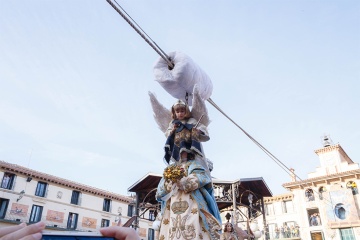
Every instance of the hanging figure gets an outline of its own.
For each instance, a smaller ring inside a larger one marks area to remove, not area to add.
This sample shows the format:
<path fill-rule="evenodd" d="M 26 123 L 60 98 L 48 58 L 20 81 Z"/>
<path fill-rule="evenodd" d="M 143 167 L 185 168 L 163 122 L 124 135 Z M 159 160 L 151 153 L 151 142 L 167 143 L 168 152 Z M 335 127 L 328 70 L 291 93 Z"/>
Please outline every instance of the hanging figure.
<path fill-rule="evenodd" d="M 157 200 L 161 203 L 161 210 L 162 216 L 159 233 L 159 239 L 183 240 L 196 239 L 219 239 L 221 230 L 221 220 L 218 208 L 213 193 L 212 180 L 201 142 L 209 140 L 208 132 L 206 127 L 209 122 L 205 105 L 202 99 L 196 93 L 194 89 L 193 107 L 191 111 L 185 102 L 179 100 L 172 106 L 171 112 L 158 103 L 154 95 L 150 94 L 156 120 L 167 137 L 165 145 L 165 160 L 169 165 L 164 172 L 164 176 L 159 183 L 156 195 Z M 165 124 L 164 119 L 160 120 L 159 115 L 166 119 L 167 123 Z"/>
<path fill-rule="evenodd" d="M 179 161 L 194 160 L 196 155 L 200 157 L 204 157 L 201 147 L 200 142 L 204 142 L 210 139 L 208 135 L 207 128 L 203 124 L 199 123 L 196 119 L 192 118 L 189 108 L 186 103 L 181 100 L 177 100 L 171 109 L 173 119 L 170 123 L 168 128 L 165 133 L 167 140 L 165 146 L 165 159 L 169 164 L 170 160 L 175 161 Z"/>

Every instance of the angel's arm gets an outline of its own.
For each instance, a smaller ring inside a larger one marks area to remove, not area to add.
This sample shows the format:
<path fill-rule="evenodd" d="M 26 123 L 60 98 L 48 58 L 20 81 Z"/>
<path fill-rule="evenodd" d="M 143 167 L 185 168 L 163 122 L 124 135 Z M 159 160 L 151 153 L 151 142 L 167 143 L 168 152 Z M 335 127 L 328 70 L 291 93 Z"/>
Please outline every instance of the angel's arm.
<path fill-rule="evenodd" d="M 199 123 L 194 131 L 196 131 L 197 136 L 200 142 L 204 142 L 209 140 L 210 139 L 209 134 L 207 128 L 204 124 L 200 123 Z M 193 118 L 192 118 L 190 119 L 189 119 L 188 123 L 196 125 L 197 124 L 197 120 Z"/>

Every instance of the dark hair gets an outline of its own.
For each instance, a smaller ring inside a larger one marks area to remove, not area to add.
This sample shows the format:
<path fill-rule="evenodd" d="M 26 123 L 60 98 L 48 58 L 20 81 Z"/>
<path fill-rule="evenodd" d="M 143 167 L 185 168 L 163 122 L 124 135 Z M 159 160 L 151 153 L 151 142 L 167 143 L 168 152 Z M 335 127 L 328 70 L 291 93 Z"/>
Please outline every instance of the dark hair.
<path fill-rule="evenodd" d="M 231 232 L 235 231 L 234 230 L 233 225 L 232 224 L 228 222 L 228 223 L 225 224 L 224 228 L 224 232 L 229 232 L 227 230 L 227 226 L 229 226 L 230 224 L 231 228 Z"/>

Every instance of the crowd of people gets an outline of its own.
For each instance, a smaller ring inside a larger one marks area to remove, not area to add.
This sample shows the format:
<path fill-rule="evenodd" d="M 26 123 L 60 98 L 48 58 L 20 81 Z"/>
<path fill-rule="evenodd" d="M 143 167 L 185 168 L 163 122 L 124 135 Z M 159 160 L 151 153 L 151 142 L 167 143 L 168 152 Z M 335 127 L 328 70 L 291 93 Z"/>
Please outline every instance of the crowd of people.
<path fill-rule="evenodd" d="M 286 238 L 299 237 L 300 235 L 299 226 L 296 226 L 292 225 L 291 227 L 287 225 L 283 225 L 285 226 L 277 227 L 275 229 L 275 238 L 277 239 L 282 238 Z"/>
<path fill-rule="evenodd" d="M 320 226 L 321 224 L 320 214 L 319 213 L 315 213 L 311 215 L 309 219 L 310 226 Z"/>

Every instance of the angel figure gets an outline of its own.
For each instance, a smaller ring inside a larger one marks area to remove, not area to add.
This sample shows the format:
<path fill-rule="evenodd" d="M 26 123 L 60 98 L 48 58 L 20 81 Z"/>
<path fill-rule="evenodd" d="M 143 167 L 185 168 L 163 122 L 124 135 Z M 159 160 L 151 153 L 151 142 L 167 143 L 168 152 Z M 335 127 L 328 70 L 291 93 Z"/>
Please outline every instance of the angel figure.
<path fill-rule="evenodd" d="M 169 126 L 165 133 L 167 140 L 165 146 L 165 159 L 168 164 L 170 160 L 175 161 L 183 161 L 195 159 L 195 155 L 199 155 L 200 157 L 204 157 L 200 142 L 204 142 L 209 140 L 209 138 L 206 126 L 197 121 L 194 117 L 193 119 L 191 113 L 187 104 L 181 100 L 177 100 L 171 109 L 172 117 L 173 120 L 169 123 Z"/>
<path fill-rule="evenodd" d="M 161 213 L 162 217 L 159 231 L 159 239 L 175 239 L 179 240 L 200 239 L 219 239 L 221 230 L 221 220 L 218 208 L 213 193 L 212 180 L 201 142 L 209 140 L 208 132 L 206 127 L 209 122 L 206 108 L 204 102 L 194 88 L 194 93 L 193 106 L 191 111 L 185 102 L 177 100 L 171 109 L 171 111 L 162 106 L 157 100 L 154 95 L 150 93 L 151 102 L 153 107 L 155 118 L 160 128 L 165 134 L 166 138 L 165 149 L 165 161 L 170 164 L 165 170 L 163 178 L 160 181 L 157 189 L 156 198 L 161 204 Z M 168 170 L 173 168 L 173 172 Z"/>

